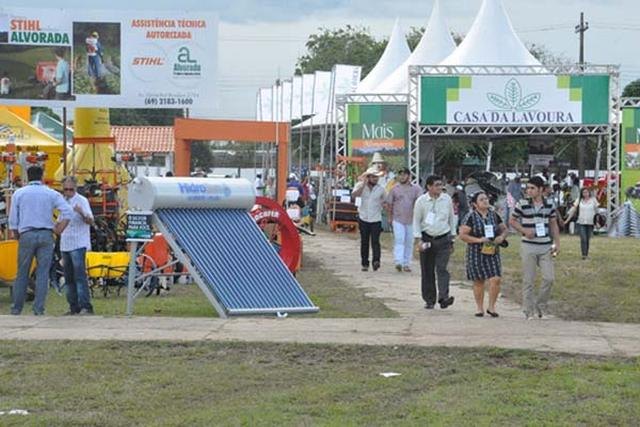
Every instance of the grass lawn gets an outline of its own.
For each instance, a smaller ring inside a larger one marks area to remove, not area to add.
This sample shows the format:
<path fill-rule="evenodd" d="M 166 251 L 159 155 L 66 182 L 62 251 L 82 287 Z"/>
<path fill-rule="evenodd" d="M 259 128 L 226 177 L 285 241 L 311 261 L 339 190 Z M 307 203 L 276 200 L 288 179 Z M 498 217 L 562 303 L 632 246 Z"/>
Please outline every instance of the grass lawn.
<path fill-rule="evenodd" d="M 602 236 L 594 237 L 591 242 L 590 257 L 586 260 L 581 259 L 579 236 L 562 235 L 560 251 L 555 263 L 555 272 L 556 280 L 553 288 L 550 309 L 553 313 L 563 318 L 573 320 L 617 322 L 640 323 L 640 311 L 637 307 L 640 303 L 640 240 L 630 238 L 615 239 Z M 522 303 L 522 278 L 520 254 L 520 239 L 513 234 L 509 239 L 510 247 L 502 251 L 503 279 L 503 292 L 510 300 Z M 464 260 L 465 243 L 459 242 L 450 263 L 450 270 L 454 280 L 466 280 Z"/>
<path fill-rule="evenodd" d="M 213 343 L 33 342 L 5 341 L 0 343 L 0 412 L 15 408 L 30 411 L 28 416 L 0 415 L 0 425 L 13 426 L 230 425 L 479 425 L 636 425 L 640 414 L 640 360 L 590 357 L 488 349 L 432 349 L 412 347 L 386 347 Z M 381 372 L 398 372 L 401 376 L 383 379 Z"/>
<path fill-rule="evenodd" d="M 329 318 L 354 317 L 396 317 L 396 313 L 388 308 L 379 300 L 366 296 L 364 290 L 351 287 L 331 272 L 321 268 L 320 264 L 311 257 L 305 256 L 302 270 L 298 274 L 297 278 L 314 303 L 320 308 L 320 313 L 304 316 L 311 316 Z M 149 297 L 140 296 L 136 301 L 134 314 L 142 316 L 208 317 L 216 317 L 217 314 L 196 284 L 191 285 L 174 285 L 168 293 L 159 296 L 153 295 Z M 96 313 L 102 315 L 124 315 L 126 311 L 126 289 L 122 288 L 120 298 L 114 292 L 105 298 L 100 292 L 96 292 L 92 301 Z M 46 307 L 47 315 L 61 315 L 68 310 L 66 298 L 57 294 L 50 289 Z M 9 314 L 11 303 L 9 289 L 5 287 L 0 287 L 0 314 Z M 32 303 L 26 303 L 23 313 L 30 313 Z"/>

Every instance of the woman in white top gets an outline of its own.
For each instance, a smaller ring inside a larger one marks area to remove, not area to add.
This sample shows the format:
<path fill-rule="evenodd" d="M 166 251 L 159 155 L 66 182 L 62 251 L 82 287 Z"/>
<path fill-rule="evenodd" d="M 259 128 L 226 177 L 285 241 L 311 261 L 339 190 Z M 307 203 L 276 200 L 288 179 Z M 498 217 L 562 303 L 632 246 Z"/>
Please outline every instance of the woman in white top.
<path fill-rule="evenodd" d="M 597 200 L 592 196 L 591 191 L 587 188 L 582 188 L 580 191 L 580 195 L 579 199 L 575 201 L 568 213 L 567 218 L 564 222 L 565 226 L 577 212 L 577 223 L 580 237 L 582 257 L 583 260 L 587 258 L 589 250 L 589 245 L 594 226 L 594 218 L 597 213 L 598 205 L 599 207 Z"/>

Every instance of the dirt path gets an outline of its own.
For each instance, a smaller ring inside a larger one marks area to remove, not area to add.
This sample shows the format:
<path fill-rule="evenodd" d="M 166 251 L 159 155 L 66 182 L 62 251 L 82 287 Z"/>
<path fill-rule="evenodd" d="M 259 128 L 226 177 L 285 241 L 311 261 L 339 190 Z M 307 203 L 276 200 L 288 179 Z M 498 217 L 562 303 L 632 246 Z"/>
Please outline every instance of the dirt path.
<path fill-rule="evenodd" d="M 316 237 L 305 238 L 305 250 L 352 285 L 365 288 L 371 296 L 382 299 L 392 309 L 400 314 L 400 318 L 380 319 L 322 319 L 291 316 L 285 319 L 262 318 L 208 319 L 163 318 L 66 317 L 0 316 L 0 339 L 141 340 L 176 340 L 180 341 L 221 340 L 355 344 L 442 346 L 463 347 L 492 346 L 504 348 L 620 356 L 640 356 L 640 325 L 586 322 L 571 322 L 552 318 L 530 321 L 525 321 L 519 307 L 503 299 L 499 301 L 500 319 L 474 318 L 475 309 L 471 289 L 463 284 L 454 285 L 451 290 L 457 302 L 447 309 L 425 310 L 419 292 L 419 273 L 397 273 L 393 268 L 391 254 L 385 251 L 383 255 L 383 267 L 377 272 L 361 272 L 358 260 L 358 241 L 342 235 L 319 232 Z"/>

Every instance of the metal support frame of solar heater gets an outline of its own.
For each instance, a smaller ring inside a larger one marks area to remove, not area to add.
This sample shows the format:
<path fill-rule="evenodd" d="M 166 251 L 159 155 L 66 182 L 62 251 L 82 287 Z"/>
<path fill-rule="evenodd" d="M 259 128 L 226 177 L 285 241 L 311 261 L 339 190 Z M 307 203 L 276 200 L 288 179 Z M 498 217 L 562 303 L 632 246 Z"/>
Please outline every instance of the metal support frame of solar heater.
<path fill-rule="evenodd" d="M 346 108 L 348 104 L 404 105 L 408 108 L 409 98 L 407 94 L 347 94 L 336 96 L 336 113 L 335 136 L 335 157 L 347 157 L 347 119 Z M 331 196 L 331 188 L 328 188 L 326 195 Z M 338 178 L 334 176 L 334 182 Z"/>
<path fill-rule="evenodd" d="M 130 243 L 130 258 L 128 270 L 127 295 L 127 304 L 126 315 L 130 316 L 133 315 L 135 300 L 145 290 L 143 286 L 140 286 L 136 291 L 135 286 L 136 282 L 141 282 L 149 276 L 168 277 L 174 277 L 183 275 L 185 274 L 168 273 L 170 274 L 160 273 L 165 269 L 173 266 L 180 262 L 180 259 L 173 260 L 161 266 L 157 266 L 153 270 L 136 275 L 136 261 L 140 255 L 142 255 L 146 244 L 151 241 L 133 240 Z"/>
<path fill-rule="evenodd" d="M 615 179 L 607 178 L 607 223 L 611 221 L 611 215 L 620 205 L 620 115 L 621 101 L 620 97 L 619 66 L 611 65 L 577 64 L 574 65 L 542 66 L 515 66 L 511 65 L 497 66 L 484 65 L 452 66 L 409 66 L 409 106 L 408 110 L 410 146 L 409 153 L 409 167 L 414 179 L 418 179 L 420 171 L 419 162 L 420 136 L 490 136 L 571 135 L 607 136 L 607 171 Z M 420 125 L 420 80 L 421 76 L 458 75 L 564 75 L 567 74 L 608 74 L 610 78 L 609 96 L 610 110 L 609 124 L 599 125 L 536 125 L 532 126 L 510 125 Z"/>
<path fill-rule="evenodd" d="M 155 212 L 152 216 L 152 223 L 164 237 L 167 242 L 173 251 L 179 262 L 186 266 L 194 281 L 205 295 L 216 311 L 220 318 L 227 318 L 228 316 L 226 311 L 213 293 L 209 289 L 189 258 L 184 253 L 171 234 L 166 226 L 159 219 Z"/>

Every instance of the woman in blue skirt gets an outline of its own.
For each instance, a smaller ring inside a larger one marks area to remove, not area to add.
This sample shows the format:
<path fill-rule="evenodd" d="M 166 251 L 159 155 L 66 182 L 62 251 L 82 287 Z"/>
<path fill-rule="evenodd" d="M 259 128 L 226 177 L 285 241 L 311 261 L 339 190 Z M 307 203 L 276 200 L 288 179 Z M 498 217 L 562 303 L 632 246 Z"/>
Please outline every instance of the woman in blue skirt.
<path fill-rule="evenodd" d="M 498 247 L 506 240 L 508 230 L 499 215 L 491 208 L 487 194 L 483 192 L 473 194 L 471 201 L 472 209 L 463 220 L 459 229 L 459 236 L 461 240 L 467 243 L 466 258 L 466 266 L 467 278 L 473 281 L 473 290 L 477 308 L 475 316 L 480 317 L 484 316 L 484 282 L 489 281 L 489 302 L 486 313 L 492 317 L 499 317 L 495 307 L 500 288 L 501 278 L 501 261 Z"/>

